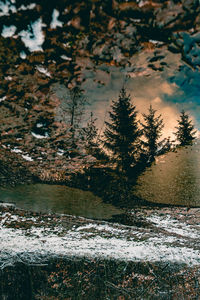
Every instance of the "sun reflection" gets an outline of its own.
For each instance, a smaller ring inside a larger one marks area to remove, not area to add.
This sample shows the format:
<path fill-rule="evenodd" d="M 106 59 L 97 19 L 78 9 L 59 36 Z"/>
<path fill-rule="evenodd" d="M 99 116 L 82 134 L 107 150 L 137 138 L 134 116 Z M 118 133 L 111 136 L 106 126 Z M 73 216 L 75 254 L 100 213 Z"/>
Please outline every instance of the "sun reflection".
<path fill-rule="evenodd" d="M 138 183 L 139 183 L 136 194 L 141 197 L 149 201 L 159 203 L 171 204 L 175 205 L 194 206 L 200 206 L 200 141 L 198 140 L 193 146 L 189 146 L 167 154 L 159 157 L 154 165 L 144 173 L 144 174 L 140 176 Z"/>

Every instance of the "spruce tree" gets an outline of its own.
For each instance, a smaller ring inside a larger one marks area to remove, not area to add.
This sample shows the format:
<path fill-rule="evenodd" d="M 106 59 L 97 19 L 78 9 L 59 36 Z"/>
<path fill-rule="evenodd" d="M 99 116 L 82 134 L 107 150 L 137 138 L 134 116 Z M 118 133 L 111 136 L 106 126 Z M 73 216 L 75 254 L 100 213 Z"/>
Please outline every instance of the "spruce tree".
<path fill-rule="evenodd" d="M 112 110 L 109 113 L 110 118 L 110 122 L 106 122 L 106 128 L 104 133 L 105 139 L 104 146 L 108 149 L 111 154 L 111 160 L 117 164 L 117 169 L 121 172 L 126 173 L 136 164 L 139 154 L 141 130 L 138 128 L 137 115 L 136 107 L 131 104 L 130 95 L 127 95 L 125 88 L 122 88 L 120 92 L 119 96 L 117 100 L 113 101 L 111 106 Z"/>
<path fill-rule="evenodd" d="M 143 114 L 144 119 L 145 123 L 139 123 L 142 125 L 142 129 L 145 140 L 141 142 L 143 143 L 145 154 L 147 157 L 147 161 L 151 162 L 155 160 L 155 156 L 157 155 L 159 150 L 161 150 L 164 140 L 163 140 L 159 142 L 159 140 L 162 134 L 162 130 L 164 126 L 163 121 L 163 120 L 160 115 L 156 116 L 156 110 L 153 109 L 151 105 L 150 106 L 148 112 L 148 114 Z"/>
<path fill-rule="evenodd" d="M 180 114 L 180 118 L 178 121 L 178 126 L 174 128 L 178 129 L 177 130 L 174 134 L 175 134 L 178 142 L 179 142 L 180 146 L 183 146 L 191 144 L 195 138 L 196 130 L 194 130 L 194 125 L 192 124 L 192 120 L 189 120 L 189 116 L 183 109 Z"/>
<path fill-rule="evenodd" d="M 103 150 L 103 149 L 100 148 L 100 143 L 98 139 L 98 130 L 95 123 L 97 119 L 95 118 L 94 117 L 92 112 L 91 111 L 90 117 L 88 121 L 87 125 L 84 129 L 83 127 L 83 133 L 85 141 L 85 148 L 87 153 L 93 156 L 98 160 L 106 160 L 107 157 Z"/>
<path fill-rule="evenodd" d="M 96 145 L 96 141 L 98 132 L 95 124 L 96 120 L 96 118 L 94 118 L 92 111 L 90 114 L 90 117 L 85 128 L 83 128 L 85 138 L 86 146 L 86 150 L 87 148 L 89 152 L 92 151 L 93 147 L 97 146 Z"/>

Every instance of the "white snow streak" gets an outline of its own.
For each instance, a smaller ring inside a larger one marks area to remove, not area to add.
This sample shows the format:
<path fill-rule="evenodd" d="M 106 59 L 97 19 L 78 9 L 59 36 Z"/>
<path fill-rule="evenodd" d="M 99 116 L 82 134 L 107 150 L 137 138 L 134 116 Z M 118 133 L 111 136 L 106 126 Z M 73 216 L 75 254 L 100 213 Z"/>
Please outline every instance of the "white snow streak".
<path fill-rule="evenodd" d="M 24 155 L 23 153 L 22 157 L 26 160 L 29 161 L 33 161 L 33 159 L 27 154 Z"/>
<path fill-rule="evenodd" d="M 65 55 L 61 55 L 61 58 L 65 60 L 70 61 L 73 59 Z"/>
<path fill-rule="evenodd" d="M 37 134 L 33 132 L 30 133 L 35 137 L 35 138 L 40 139 L 48 138 L 48 134 L 43 135 Z"/>
<path fill-rule="evenodd" d="M 15 146 L 12 150 L 11 148 L 11 152 L 20 153 L 22 153 L 22 150 L 21 150 L 16 147 Z"/>
<path fill-rule="evenodd" d="M 163 216 L 154 215 L 146 218 L 148 220 L 156 224 L 157 227 L 165 229 L 167 232 L 171 233 L 175 233 L 184 237 L 194 238 L 195 239 L 200 239 L 200 227 L 198 231 L 193 228 L 191 228 L 191 226 L 183 222 L 179 222 L 171 217 L 171 216 L 167 214 Z"/>
<path fill-rule="evenodd" d="M 200 255 L 199 250 L 193 248 L 185 245 L 179 246 L 172 244 L 176 242 L 177 238 L 172 236 L 164 236 L 163 234 L 143 232 L 138 230 L 137 227 L 129 227 L 106 223 L 99 224 L 91 223 L 85 225 L 73 226 L 71 230 L 67 230 L 60 225 L 53 227 L 44 226 L 36 227 L 34 226 L 27 230 L 25 229 L 9 228 L 5 227 L 6 222 L 14 222 L 27 220 L 38 221 L 34 218 L 12 215 L 9 213 L 3 213 L 0 224 L 0 254 L 0 269 L 19 259 L 27 261 L 36 262 L 43 256 L 47 257 L 56 256 L 65 256 L 69 257 L 73 256 L 97 258 L 108 258 L 132 261 L 160 261 L 184 263 L 191 265 L 200 265 Z"/>
<path fill-rule="evenodd" d="M 22 11 L 34 9 L 36 6 L 36 4 L 34 3 L 30 3 L 32 4 L 26 5 L 28 6 L 22 5 L 18 8 L 18 11 L 22 10 Z"/>
<path fill-rule="evenodd" d="M 4 96 L 0 98 L 0 102 L 4 101 L 5 99 L 6 101 L 6 96 Z"/>

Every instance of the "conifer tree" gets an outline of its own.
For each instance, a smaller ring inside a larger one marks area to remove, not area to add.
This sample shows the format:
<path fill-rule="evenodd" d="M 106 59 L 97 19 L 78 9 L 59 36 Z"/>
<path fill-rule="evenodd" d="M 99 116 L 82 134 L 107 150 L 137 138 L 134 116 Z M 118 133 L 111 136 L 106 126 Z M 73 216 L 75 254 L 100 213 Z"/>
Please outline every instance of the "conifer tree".
<path fill-rule="evenodd" d="M 127 173 L 136 163 L 139 155 L 140 143 L 141 130 L 138 128 L 137 115 L 136 107 L 131 104 L 130 95 L 127 95 L 124 86 L 120 92 L 118 99 L 112 102 L 111 108 L 113 110 L 109 112 L 110 118 L 110 122 L 106 122 L 106 128 L 104 133 L 105 139 L 104 146 L 109 150 L 111 154 L 111 158 L 117 165 L 117 169 L 123 173 Z"/>
<path fill-rule="evenodd" d="M 174 128 L 178 129 L 177 130 L 174 134 L 175 134 L 178 142 L 179 142 L 180 146 L 183 146 L 191 144 L 195 138 L 196 130 L 194 130 L 194 125 L 192 124 L 192 120 L 189 120 L 189 116 L 183 109 L 180 114 L 180 118 L 178 121 L 178 126 Z"/>
<path fill-rule="evenodd" d="M 83 128 L 86 142 L 86 148 L 89 149 L 93 148 L 94 145 L 95 147 L 96 142 L 95 142 L 97 137 L 97 133 L 98 133 L 95 123 L 96 122 L 96 118 L 94 118 L 92 111 L 90 114 L 90 117 L 85 128 Z"/>
<path fill-rule="evenodd" d="M 161 149 L 162 146 L 164 142 L 164 140 L 163 140 L 159 142 L 159 140 L 161 136 L 163 127 L 164 127 L 163 120 L 160 115 L 156 116 L 156 110 L 153 109 L 151 105 L 150 106 L 148 112 L 148 114 L 143 114 L 144 119 L 145 123 L 139 123 L 142 125 L 142 129 L 145 140 L 141 142 L 143 143 L 145 153 L 149 162 L 155 161 L 155 157 L 158 153 L 159 148 Z"/>
<path fill-rule="evenodd" d="M 92 112 L 91 112 L 89 120 L 86 127 L 84 128 L 83 129 L 83 133 L 85 141 L 85 146 L 87 153 L 93 156 L 98 159 L 103 159 L 105 155 L 100 147 L 98 140 L 98 131 L 95 123 L 97 119 L 95 118 L 94 117 Z"/>
<path fill-rule="evenodd" d="M 84 146 L 87 154 L 91 155 L 96 158 L 98 162 L 108 160 L 108 158 L 101 146 L 101 143 L 98 137 L 98 130 L 96 126 L 96 120 L 98 119 L 94 118 L 94 116 L 92 112 L 90 113 L 90 117 L 85 128 L 84 126 L 82 129 L 82 138 L 84 141 Z"/>
<path fill-rule="evenodd" d="M 169 136 L 168 138 L 164 139 L 163 142 L 162 148 L 160 149 L 158 153 L 159 155 L 164 154 L 172 150 L 173 146 L 172 142 Z"/>

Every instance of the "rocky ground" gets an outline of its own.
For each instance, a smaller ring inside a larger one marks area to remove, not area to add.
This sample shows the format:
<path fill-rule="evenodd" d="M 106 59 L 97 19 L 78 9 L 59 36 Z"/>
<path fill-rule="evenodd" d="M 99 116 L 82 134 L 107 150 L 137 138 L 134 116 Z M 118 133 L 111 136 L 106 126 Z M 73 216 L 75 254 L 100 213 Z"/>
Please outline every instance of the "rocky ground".
<path fill-rule="evenodd" d="M 200 291 L 200 276 L 199 272 L 200 256 L 199 233 L 200 211 L 197 207 L 189 210 L 185 208 L 150 208 L 144 207 L 135 209 L 124 214 L 123 219 L 128 218 L 131 225 L 123 225 L 119 223 L 101 222 L 71 216 L 33 213 L 17 209 L 13 206 L 2 204 L 1 209 L 1 249 L 0 264 L 3 275 L 6 279 L 6 272 L 11 272 L 11 278 L 14 266 L 41 266 L 39 267 L 49 266 L 44 273 L 49 276 L 48 282 L 51 293 L 59 295 L 59 287 L 63 291 L 57 299 L 64 299 L 64 293 L 73 299 L 71 295 L 73 288 L 73 281 L 80 271 L 79 283 L 85 285 L 86 281 L 93 286 L 89 292 L 86 287 L 79 291 L 85 300 L 96 284 L 97 291 L 103 282 L 91 283 L 89 273 L 96 274 L 109 263 L 114 264 L 121 273 L 108 279 L 107 288 L 128 299 L 139 293 L 147 293 L 145 300 L 149 299 L 150 285 L 156 286 L 155 299 L 163 294 L 162 299 L 176 299 L 176 295 L 190 294 L 183 299 L 197 299 Z M 75 265 L 76 274 L 67 275 L 69 264 Z M 141 287 L 135 290 L 134 278 L 140 281 Z M 84 270 L 84 264 L 90 265 L 89 270 Z M 163 271 L 169 278 L 164 282 Z M 182 284 L 187 281 L 188 291 Z M 120 271 L 120 263 L 124 270 Z M 190 273 L 191 279 L 185 275 Z M 57 268 L 55 268 L 55 261 L 57 261 Z M 128 267 L 129 273 L 125 272 Z M 50 266 L 54 265 L 54 270 Z M 174 281 L 170 283 L 169 279 Z M 39 299 L 48 299 L 44 297 Z M 103 284 L 105 289 L 105 281 Z"/>

